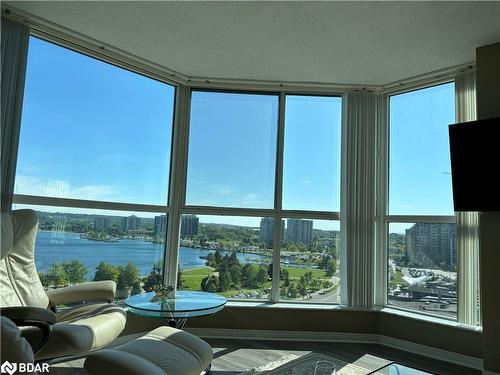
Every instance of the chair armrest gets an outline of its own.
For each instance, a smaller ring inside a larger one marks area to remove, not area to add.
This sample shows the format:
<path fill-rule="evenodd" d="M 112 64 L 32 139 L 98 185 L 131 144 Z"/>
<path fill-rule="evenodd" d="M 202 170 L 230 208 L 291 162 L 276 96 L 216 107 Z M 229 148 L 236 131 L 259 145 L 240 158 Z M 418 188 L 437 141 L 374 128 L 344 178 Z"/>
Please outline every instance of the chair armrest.
<path fill-rule="evenodd" d="M 43 348 L 48 341 L 51 333 L 51 326 L 56 323 L 56 313 L 44 308 L 19 306 L 20 307 L 5 307 L 0 309 L 0 315 L 9 319 L 18 327 L 35 327 L 41 331 L 42 336 L 38 343 L 33 343 L 29 340 L 27 340 L 32 347 L 33 353 L 35 354 Z"/>
<path fill-rule="evenodd" d="M 51 311 L 45 308 L 33 307 L 17 306 L 19 307 L 4 307 L 0 309 L 0 315 L 8 318 L 12 321 L 18 326 L 24 326 L 29 325 L 33 322 L 40 322 L 45 323 L 48 325 L 52 325 L 56 323 L 56 315 Z"/>
<path fill-rule="evenodd" d="M 55 289 L 51 289 L 46 292 L 51 306 L 55 306 L 63 304 L 68 304 L 95 301 L 106 301 L 110 302 L 114 300 L 116 289 L 116 282 L 109 280 L 104 281 L 88 282 L 71 286 Z"/>

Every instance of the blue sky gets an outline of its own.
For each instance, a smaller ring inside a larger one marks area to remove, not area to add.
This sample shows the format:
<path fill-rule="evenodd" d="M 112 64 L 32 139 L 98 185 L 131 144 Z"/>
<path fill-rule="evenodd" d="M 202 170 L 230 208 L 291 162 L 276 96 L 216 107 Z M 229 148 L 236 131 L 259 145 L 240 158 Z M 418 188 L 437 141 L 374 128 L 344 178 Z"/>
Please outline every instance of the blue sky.
<path fill-rule="evenodd" d="M 69 198 L 165 205 L 167 197 L 173 112 L 175 89 L 171 86 L 127 71 L 31 37 L 30 43 L 15 191 L 19 194 L 28 194 Z M 273 208 L 278 114 L 278 96 L 273 94 L 242 94 L 194 91 L 192 95 L 188 172 L 187 204 L 261 208 Z M 447 125 L 454 122 L 454 106 L 453 83 L 392 97 L 390 117 L 390 214 L 452 214 L 451 181 L 447 140 Z M 288 96 L 286 100 L 283 208 L 339 211 L 341 98 Z M 240 224 L 254 225 L 255 219 L 234 219 Z M 226 223 L 228 218 L 211 218 Z"/>
<path fill-rule="evenodd" d="M 175 91 L 173 87 L 126 71 L 31 37 L 24 99 L 16 183 L 16 193 L 151 204 L 166 204 L 174 95 Z"/>
<path fill-rule="evenodd" d="M 186 204 L 232 207 L 274 208 L 274 190 L 278 108 L 278 95 L 270 95 L 242 94 L 194 91 L 192 94 L 191 107 L 187 189 Z"/>
<path fill-rule="evenodd" d="M 341 115 L 342 101 L 340 97 L 296 96 L 286 96 L 285 111 L 284 166 L 283 175 L 283 209 L 304 210 L 340 211 L 340 159 L 341 137 Z"/>
<path fill-rule="evenodd" d="M 394 96 L 390 98 L 389 132 L 390 136 L 389 149 L 390 159 L 389 166 L 389 213 L 396 215 L 453 215 L 451 176 L 451 171 L 448 136 L 448 125 L 455 122 L 454 83 L 450 83 Z"/>

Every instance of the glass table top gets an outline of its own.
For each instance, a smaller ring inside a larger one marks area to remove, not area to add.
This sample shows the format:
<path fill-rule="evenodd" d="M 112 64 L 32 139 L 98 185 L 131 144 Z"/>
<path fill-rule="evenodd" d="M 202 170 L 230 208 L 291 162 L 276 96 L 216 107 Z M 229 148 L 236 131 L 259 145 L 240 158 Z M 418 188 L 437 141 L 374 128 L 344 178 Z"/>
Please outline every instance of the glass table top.
<path fill-rule="evenodd" d="M 141 293 L 130 297 L 125 300 L 125 304 L 132 313 L 142 316 L 159 317 L 174 319 L 180 319 L 213 314 L 223 309 L 227 301 L 223 296 L 213 293 L 193 291 L 177 291 L 174 298 L 163 299 L 155 298 L 156 292 Z"/>

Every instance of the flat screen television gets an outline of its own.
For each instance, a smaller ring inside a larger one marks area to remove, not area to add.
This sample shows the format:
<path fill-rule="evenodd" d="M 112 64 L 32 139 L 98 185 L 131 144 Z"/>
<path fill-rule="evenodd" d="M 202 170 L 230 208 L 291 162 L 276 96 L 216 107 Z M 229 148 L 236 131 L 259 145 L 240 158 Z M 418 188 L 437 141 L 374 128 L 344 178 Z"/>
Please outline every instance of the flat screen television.
<path fill-rule="evenodd" d="M 500 211 L 500 117 L 475 121 L 449 125 L 453 198 L 455 211 Z"/>

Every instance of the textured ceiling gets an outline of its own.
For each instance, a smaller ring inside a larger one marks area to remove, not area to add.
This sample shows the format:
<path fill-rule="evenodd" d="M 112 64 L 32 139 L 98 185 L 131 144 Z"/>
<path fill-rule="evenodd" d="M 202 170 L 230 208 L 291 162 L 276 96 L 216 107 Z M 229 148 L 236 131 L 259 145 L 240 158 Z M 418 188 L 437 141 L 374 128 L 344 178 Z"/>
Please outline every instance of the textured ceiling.
<path fill-rule="evenodd" d="M 189 76 L 194 77 L 380 85 L 413 76 L 473 61 L 476 47 L 500 41 L 500 2 L 167 2 L 72 2 L 7 2 L 2 7 L 12 6 L 21 10 Z"/>

